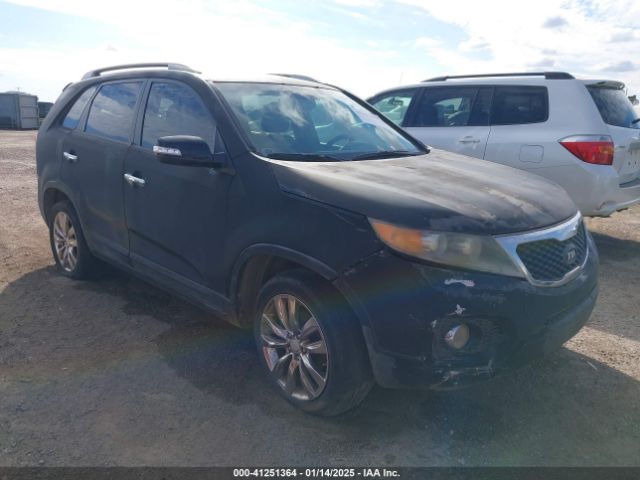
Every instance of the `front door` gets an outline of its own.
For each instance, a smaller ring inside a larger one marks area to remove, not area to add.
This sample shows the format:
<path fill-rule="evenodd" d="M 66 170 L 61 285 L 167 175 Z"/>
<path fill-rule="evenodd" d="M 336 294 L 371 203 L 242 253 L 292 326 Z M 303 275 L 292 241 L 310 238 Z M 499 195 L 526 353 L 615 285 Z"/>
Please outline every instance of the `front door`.
<path fill-rule="evenodd" d="M 491 88 L 468 86 L 450 87 L 426 87 L 417 101 L 415 108 L 410 111 L 411 118 L 406 119 L 406 130 L 425 144 L 441 149 L 483 159 L 486 145 L 490 130 L 489 123 L 489 112 L 491 100 Z"/>
<path fill-rule="evenodd" d="M 65 119 L 62 127 L 69 130 L 62 141 L 60 154 L 62 158 L 61 177 L 74 193 L 74 204 L 83 225 L 83 230 L 91 248 L 101 255 L 122 262 L 128 259 L 129 243 L 124 214 L 122 178 L 125 157 L 131 143 L 136 108 L 142 91 L 143 81 L 123 81 L 103 84 L 93 99 L 87 114 L 82 115 L 82 122 L 79 117 L 89 99 L 93 93 L 92 88 L 82 94 Z"/>
<path fill-rule="evenodd" d="M 174 135 L 188 135 L 200 137 L 208 143 L 212 152 L 225 151 L 222 141 L 216 133 L 216 123 L 202 99 L 191 87 L 183 83 L 167 80 L 156 80 L 149 85 L 145 109 L 142 113 L 139 138 L 126 155 L 124 173 L 139 179 L 131 183 L 123 182 L 126 219 L 130 239 L 131 261 L 135 268 L 158 277 L 160 281 L 177 283 L 191 292 L 200 292 L 207 297 L 210 290 L 221 291 L 220 270 L 227 206 L 227 191 L 233 176 L 208 168 L 170 165 L 159 162 L 152 150 L 159 137 Z"/>

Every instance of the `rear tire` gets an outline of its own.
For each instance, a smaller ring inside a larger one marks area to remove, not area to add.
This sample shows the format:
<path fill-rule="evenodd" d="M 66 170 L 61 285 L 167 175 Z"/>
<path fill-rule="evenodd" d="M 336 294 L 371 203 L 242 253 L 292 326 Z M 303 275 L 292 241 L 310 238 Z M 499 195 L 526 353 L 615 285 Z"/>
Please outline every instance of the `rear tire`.
<path fill-rule="evenodd" d="M 100 268 L 100 261 L 93 256 L 88 247 L 77 215 L 72 205 L 67 201 L 61 201 L 52 206 L 49 218 L 49 229 L 50 243 L 53 255 L 57 268 L 65 276 L 76 279 L 86 279 L 95 275 Z"/>
<path fill-rule="evenodd" d="M 366 347 L 358 321 L 343 297 L 332 285 L 310 272 L 302 270 L 294 270 L 276 276 L 264 285 L 258 297 L 254 334 L 261 363 L 272 385 L 284 398 L 297 407 L 309 413 L 326 416 L 336 415 L 351 409 L 361 403 L 373 385 L 373 381 Z"/>

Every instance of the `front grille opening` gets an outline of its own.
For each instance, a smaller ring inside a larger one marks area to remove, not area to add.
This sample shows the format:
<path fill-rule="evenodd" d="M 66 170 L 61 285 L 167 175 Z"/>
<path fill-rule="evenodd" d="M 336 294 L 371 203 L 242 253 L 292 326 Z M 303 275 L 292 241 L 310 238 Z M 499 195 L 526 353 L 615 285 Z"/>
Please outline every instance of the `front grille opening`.
<path fill-rule="evenodd" d="M 582 265 L 587 255 L 587 238 L 584 224 L 581 223 L 575 235 L 566 240 L 562 241 L 555 239 L 547 239 L 524 243 L 519 245 L 516 250 L 518 255 L 524 264 L 533 279 L 540 281 L 558 281 L 563 279 L 567 273 Z"/>

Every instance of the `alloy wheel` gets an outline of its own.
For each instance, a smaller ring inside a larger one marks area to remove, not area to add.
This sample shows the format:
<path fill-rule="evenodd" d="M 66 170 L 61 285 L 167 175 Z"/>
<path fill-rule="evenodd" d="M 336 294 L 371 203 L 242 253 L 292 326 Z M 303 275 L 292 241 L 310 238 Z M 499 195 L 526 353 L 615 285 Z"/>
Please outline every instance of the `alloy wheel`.
<path fill-rule="evenodd" d="M 281 294 L 273 297 L 267 303 L 261 315 L 260 334 L 262 349 L 268 368 L 279 384 L 289 395 L 299 400 L 313 400 L 321 394 L 327 383 L 329 359 L 327 347 L 323 333 L 315 317 L 308 307 L 292 294 Z"/>
<path fill-rule="evenodd" d="M 53 223 L 53 238 L 56 255 L 62 268 L 67 272 L 71 272 L 76 268 L 78 257 L 78 245 L 76 232 L 70 217 L 67 213 L 60 211 L 55 217 Z"/>

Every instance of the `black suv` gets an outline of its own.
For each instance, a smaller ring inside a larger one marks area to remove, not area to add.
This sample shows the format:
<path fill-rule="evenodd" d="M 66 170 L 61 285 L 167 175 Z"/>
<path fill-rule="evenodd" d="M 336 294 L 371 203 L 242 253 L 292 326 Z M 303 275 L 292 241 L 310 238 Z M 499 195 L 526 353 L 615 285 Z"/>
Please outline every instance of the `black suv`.
<path fill-rule="evenodd" d="M 172 64 L 143 64 L 93 70 L 65 89 L 40 129 L 37 142 L 40 209 L 48 225 L 54 258 L 62 274 L 75 278 L 89 277 L 104 260 L 198 304 L 241 327 L 253 327 L 262 365 L 278 391 L 299 408 L 318 414 L 336 414 L 359 404 L 374 382 L 386 387 L 424 386 L 445 388 L 488 377 L 563 344 L 588 320 L 597 296 L 597 251 L 574 204 L 559 186 L 522 171 L 425 147 L 362 101 L 345 91 L 298 75 L 273 75 L 257 80 L 207 81 L 188 67 Z"/>

